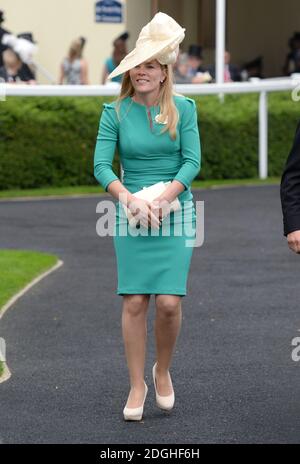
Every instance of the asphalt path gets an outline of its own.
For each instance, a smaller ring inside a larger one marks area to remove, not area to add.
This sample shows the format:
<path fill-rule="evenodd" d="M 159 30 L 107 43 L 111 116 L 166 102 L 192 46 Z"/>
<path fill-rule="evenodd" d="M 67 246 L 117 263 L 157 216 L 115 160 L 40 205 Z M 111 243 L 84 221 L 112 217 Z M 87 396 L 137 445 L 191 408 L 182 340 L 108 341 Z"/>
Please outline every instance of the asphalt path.
<path fill-rule="evenodd" d="M 299 306 L 300 300 L 299 269 L 300 256 L 289 250 L 283 230 L 278 186 L 252 186 L 193 191 L 194 199 L 205 201 L 205 237 L 203 245 L 194 249 L 188 282 L 188 294 L 183 299 L 183 319 L 170 370 L 176 397 L 174 410 L 166 413 L 157 408 L 151 370 L 155 359 L 154 329 L 155 306 L 152 294 L 148 315 L 148 338 L 145 379 L 149 387 L 142 422 L 124 422 L 122 411 L 129 393 L 129 381 L 121 329 L 122 296 L 116 294 L 117 281 L 115 255 L 111 236 L 99 237 L 96 232 L 97 202 L 110 196 L 18 201 L 0 201 L 0 248 L 14 248 L 44 251 L 56 254 L 64 261 L 64 265 L 34 286 L 6 312 L 0 322 L 0 336 L 5 338 L 7 363 L 12 374 L 10 379 L 0 384 L 0 443 L 9 443 L 189 444 L 212 443 L 300 443 L 300 363 L 292 359 L 292 340 L 300 334 Z"/>

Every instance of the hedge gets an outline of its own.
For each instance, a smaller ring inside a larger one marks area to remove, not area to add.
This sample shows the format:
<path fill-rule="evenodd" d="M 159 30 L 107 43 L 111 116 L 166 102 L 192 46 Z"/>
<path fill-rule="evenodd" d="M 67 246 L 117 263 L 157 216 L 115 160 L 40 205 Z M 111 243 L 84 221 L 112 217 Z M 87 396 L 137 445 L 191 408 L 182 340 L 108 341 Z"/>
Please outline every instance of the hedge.
<path fill-rule="evenodd" d="M 6 101 L 0 103 L 0 189 L 45 187 L 52 186 L 98 185 L 93 173 L 93 157 L 99 121 L 103 101 L 112 101 L 116 97 L 7 97 Z M 223 105 L 216 96 L 192 97 L 196 100 L 198 109 L 198 121 L 201 139 L 202 153 L 202 164 L 198 180 L 248 178 L 257 176 L 258 156 L 258 94 L 246 95 L 226 95 Z M 290 92 L 269 93 L 269 176 L 280 176 L 290 148 L 299 116 L 299 103 L 292 101 Z M 116 174 L 120 176 L 119 167 L 119 155 L 117 150 L 113 167 Z"/>

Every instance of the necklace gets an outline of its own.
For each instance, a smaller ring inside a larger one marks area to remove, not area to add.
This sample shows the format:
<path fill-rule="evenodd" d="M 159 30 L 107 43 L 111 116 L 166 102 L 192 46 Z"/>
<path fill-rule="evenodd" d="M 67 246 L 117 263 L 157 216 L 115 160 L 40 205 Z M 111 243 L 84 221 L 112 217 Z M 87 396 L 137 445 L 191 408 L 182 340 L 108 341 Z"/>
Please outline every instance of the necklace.
<path fill-rule="evenodd" d="M 150 122 L 150 128 L 153 133 L 153 123 L 151 113 L 149 108 L 147 108 L 148 117 Z"/>

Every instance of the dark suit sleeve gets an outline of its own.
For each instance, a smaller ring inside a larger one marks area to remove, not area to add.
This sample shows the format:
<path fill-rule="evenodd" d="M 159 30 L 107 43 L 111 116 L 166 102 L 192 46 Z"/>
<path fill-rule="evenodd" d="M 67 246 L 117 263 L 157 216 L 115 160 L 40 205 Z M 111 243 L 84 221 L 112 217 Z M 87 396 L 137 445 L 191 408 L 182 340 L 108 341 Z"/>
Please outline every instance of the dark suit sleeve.
<path fill-rule="evenodd" d="M 283 217 L 284 236 L 286 236 L 293 231 L 300 230 L 300 121 L 299 121 L 296 132 L 292 148 L 290 152 L 282 175 L 280 189 L 280 193 Z"/>

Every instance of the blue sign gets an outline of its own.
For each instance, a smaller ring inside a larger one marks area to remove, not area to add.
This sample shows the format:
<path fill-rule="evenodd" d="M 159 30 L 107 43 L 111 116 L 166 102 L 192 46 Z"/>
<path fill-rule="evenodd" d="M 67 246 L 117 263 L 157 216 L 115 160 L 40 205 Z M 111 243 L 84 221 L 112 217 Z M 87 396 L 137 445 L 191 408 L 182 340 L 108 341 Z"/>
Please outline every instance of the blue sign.
<path fill-rule="evenodd" d="M 122 2 L 115 0 L 102 0 L 95 3 L 95 22 L 118 23 L 123 22 L 122 7 Z"/>

